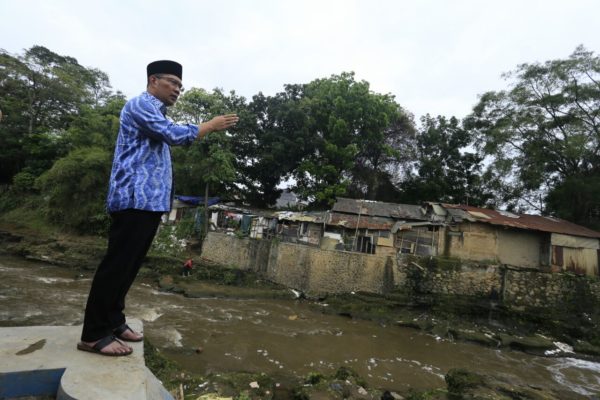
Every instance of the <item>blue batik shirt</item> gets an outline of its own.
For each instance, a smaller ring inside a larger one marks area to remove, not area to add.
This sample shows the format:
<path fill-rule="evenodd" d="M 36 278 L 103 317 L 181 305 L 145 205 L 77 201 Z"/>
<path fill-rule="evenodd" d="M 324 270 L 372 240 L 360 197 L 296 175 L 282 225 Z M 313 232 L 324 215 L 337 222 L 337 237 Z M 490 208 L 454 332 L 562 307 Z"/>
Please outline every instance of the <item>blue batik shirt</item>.
<path fill-rule="evenodd" d="M 120 116 L 120 127 L 115 150 L 107 199 L 107 208 L 109 212 L 131 209 L 165 212 L 171 210 L 172 172 L 170 145 L 182 145 L 191 144 L 198 136 L 198 126 L 190 124 L 182 125 L 175 124 L 166 118 L 166 107 L 159 99 L 146 92 L 126 102 Z"/>

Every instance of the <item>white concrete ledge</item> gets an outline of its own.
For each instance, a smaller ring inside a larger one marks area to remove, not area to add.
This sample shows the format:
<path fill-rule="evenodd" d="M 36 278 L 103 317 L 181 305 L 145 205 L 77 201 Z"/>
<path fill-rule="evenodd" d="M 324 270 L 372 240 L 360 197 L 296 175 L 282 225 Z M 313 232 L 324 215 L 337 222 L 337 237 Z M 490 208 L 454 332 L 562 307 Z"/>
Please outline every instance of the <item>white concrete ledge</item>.
<path fill-rule="evenodd" d="M 55 395 L 58 400 L 104 400 L 109 399 L 138 400 L 172 400 L 171 396 L 145 366 L 143 352 L 143 342 L 129 343 L 134 349 L 133 354 L 123 357 L 109 357 L 77 350 L 76 345 L 79 341 L 82 326 L 36 326 L 32 327 L 16 327 L 0 328 L 0 398 L 27 396 Z M 142 331 L 142 323 L 138 320 L 127 321 L 134 329 Z"/>

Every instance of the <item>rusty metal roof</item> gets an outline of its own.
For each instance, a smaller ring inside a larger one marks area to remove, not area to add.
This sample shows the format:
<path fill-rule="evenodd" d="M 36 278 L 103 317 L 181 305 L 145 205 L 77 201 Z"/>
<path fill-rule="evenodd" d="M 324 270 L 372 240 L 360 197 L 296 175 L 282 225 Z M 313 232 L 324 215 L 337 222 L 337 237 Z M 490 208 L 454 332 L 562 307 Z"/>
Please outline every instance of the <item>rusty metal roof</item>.
<path fill-rule="evenodd" d="M 395 222 L 392 218 L 364 215 L 358 215 L 339 213 L 331 211 L 329 215 L 329 220 L 326 225 L 332 225 L 339 226 L 350 229 L 356 229 L 357 227 L 360 229 L 385 230 L 390 230 Z"/>
<path fill-rule="evenodd" d="M 357 199 L 353 199 L 338 197 L 336 202 L 333 207 L 332 211 L 341 213 L 372 216 L 401 219 L 420 220 L 426 220 L 430 219 L 423 212 L 421 207 L 417 205 L 399 204 Z"/>
<path fill-rule="evenodd" d="M 526 214 L 515 214 L 510 212 L 479 208 L 471 206 L 447 204 L 440 204 L 447 209 L 452 219 L 456 222 L 463 220 L 474 222 L 488 223 L 494 225 L 499 225 L 507 227 L 523 229 L 585 237 L 600 238 L 600 233 L 579 225 L 557 218 Z"/>

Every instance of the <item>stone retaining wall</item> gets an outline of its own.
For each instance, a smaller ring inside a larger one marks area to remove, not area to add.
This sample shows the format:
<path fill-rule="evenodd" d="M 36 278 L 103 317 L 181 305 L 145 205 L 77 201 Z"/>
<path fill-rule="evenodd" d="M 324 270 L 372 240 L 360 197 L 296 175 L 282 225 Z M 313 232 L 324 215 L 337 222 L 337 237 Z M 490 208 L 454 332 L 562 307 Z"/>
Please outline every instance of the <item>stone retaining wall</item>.
<path fill-rule="evenodd" d="M 577 306 L 584 309 L 600 305 L 600 281 L 596 278 L 571 274 L 530 271 L 521 271 L 513 269 L 506 269 L 506 286 L 504 300 L 509 303 L 543 308 L 549 306 L 564 308 L 565 307 Z"/>
<path fill-rule="evenodd" d="M 598 278 L 507 267 L 503 265 L 485 265 L 443 260 L 410 258 L 398 260 L 394 258 L 351 252 L 323 250 L 315 247 L 273 241 L 244 239 L 211 232 L 205 240 L 202 257 L 225 266 L 234 266 L 255 271 L 275 282 L 310 293 L 337 293 L 361 291 L 383 294 L 395 288 L 406 289 L 411 293 L 469 296 L 480 298 L 501 299 L 506 305 L 533 307 L 562 307 L 575 305 L 588 309 L 600 306 L 600 282 Z"/>
<path fill-rule="evenodd" d="M 413 266 L 407 265 L 401 265 L 397 268 L 401 270 L 405 269 L 406 280 L 403 284 L 415 292 L 425 293 L 431 293 L 449 295 L 467 295 L 481 297 L 489 297 L 500 294 L 502 287 L 502 275 L 499 266 L 475 265 L 464 264 L 451 269 L 445 269 L 441 267 L 418 269 Z"/>

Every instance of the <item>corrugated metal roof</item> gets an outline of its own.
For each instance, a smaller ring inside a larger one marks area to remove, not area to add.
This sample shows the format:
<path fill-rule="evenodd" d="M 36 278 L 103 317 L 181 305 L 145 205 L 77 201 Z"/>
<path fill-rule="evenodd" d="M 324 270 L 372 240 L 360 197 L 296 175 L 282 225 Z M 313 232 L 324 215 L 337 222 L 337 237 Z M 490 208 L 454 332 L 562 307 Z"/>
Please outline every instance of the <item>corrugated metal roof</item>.
<path fill-rule="evenodd" d="M 297 221 L 307 222 L 322 223 L 327 220 L 327 212 L 300 212 L 284 211 L 280 211 L 273 214 L 280 220 Z"/>
<path fill-rule="evenodd" d="M 327 225 L 340 226 L 351 229 L 356 229 L 358 224 L 358 229 L 386 230 L 390 230 L 394 224 L 395 221 L 391 218 L 382 217 L 365 215 L 358 215 L 330 212 L 330 216 Z"/>
<path fill-rule="evenodd" d="M 412 220 L 417 220 L 426 221 L 430 219 L 423 211 L 423 207 L 416 205 L 400 204 L 396 204 L 397 207 L 395 211 L 390 214 L 391 217 Z"/>
<path fill-rule="evenodd" d="M 226 211 L 239 214 L 255 216 L 259 216 L 267 218 L 274 218 L 276 217 L 274 212 L 270 210 L 266 210 L 246 208 L 224 205 L 226 204 L 216 204 L 208 207 L 211 211 L 219 210 Z"/>
<path fill-rule="evenodd" d="M 460 222 L 461 217 L 466 220 L 492 224 L 515 228 L 541 231 L 543 232 L 558 233 L 576 236 L 600 238 L 600 233 L 576 224 L 557 218 L 526 214 L 517 214 L 463 205 L 442 204 L 443 207 L 447 209 L 455 222 Z M 483 215 L 480 219 L 479 214 Z"/>
<path fill-rule="evenodd" d="M 353 199 L 338 197 L 331 211 L 342 213 L 361 215 L 375 216 L 391 218 L 418 220 L 427 220 L 429 219 L 422 211 L 421 207 L 417 205 L 399 204 L 357 199 Z"/>

